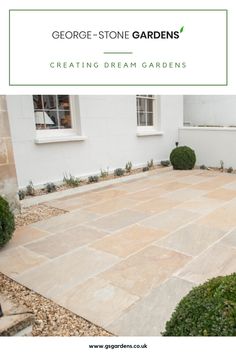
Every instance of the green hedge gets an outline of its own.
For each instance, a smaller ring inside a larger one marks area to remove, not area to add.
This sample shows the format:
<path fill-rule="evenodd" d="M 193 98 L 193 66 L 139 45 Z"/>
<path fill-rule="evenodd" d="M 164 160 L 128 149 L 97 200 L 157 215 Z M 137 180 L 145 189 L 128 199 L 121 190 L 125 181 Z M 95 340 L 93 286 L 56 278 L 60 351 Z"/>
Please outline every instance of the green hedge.
<path fill-rule="evenodd" d="M 181 146 L 174 149 L 173 149 L 170 155 L 170 161 L 174 169 L 179 170 L 188 170 L 193 169 L 194 166 L 196 162 L 196 156 L 194 150 L 193 150 L 189 147 L 185 146 Z"/>
<path fill-rule="evenodd" d="M 15 229 L 15 225 L 14 216 L 9 207 L 9 205 L 7 201 L 0 196 L 0 248 L 4 245 L 10 240 Z"/>
<path fill-rule="evenodd" d="M 236 273 L 226 276 L 221 276 L 214 278 L 199 286 L 192 289 L 187 296 L 182 299 L 176 308 L 170 320 L 166 324 L 165 332 L 161 334 L 164 336 L 236 336 Z"/>

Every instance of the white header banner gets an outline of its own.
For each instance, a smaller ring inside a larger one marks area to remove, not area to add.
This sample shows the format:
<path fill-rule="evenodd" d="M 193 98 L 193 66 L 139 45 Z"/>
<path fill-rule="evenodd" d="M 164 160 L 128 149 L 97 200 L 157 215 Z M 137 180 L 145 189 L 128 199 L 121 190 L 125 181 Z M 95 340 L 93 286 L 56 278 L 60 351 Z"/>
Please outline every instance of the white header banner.
<path fill-rule="evenodd" d="M 10 86 L 119 86 L 227 86 L 228 82 L 227 27 L 227 10 L 221 9 L 187 9 L 183 10 L 145 9 L 110 9 L 42 10 L 24 10 L 9 10 L 9 37 L 10 45 L 9 82 Z"/>

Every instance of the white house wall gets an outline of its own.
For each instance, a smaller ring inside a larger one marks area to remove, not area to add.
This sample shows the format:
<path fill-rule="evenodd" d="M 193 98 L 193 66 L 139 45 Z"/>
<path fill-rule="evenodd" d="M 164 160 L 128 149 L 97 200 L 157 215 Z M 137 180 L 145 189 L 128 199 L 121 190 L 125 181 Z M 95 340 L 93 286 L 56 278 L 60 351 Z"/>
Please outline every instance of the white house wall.
<path fill-rule="evenodd" d="M 236 126 L 236 95 L 185 95 L 184 98 L 184 122 L 188 123 L 193 126 L 204 125 L 221 125 L 228 126 L 232 125 Z"/>
<path fill-rule="evenodd" d="M 134 166 L 145 165 L 147 161 L 153 158 L 156 162 L 167 158 L 178 137 L 178 127 L 182 125 L 183 115 L 183 96 L 160 96 L 159 128 L 164 134 L 160 136 L 137 136 L 136 113 L 136 95 L 112 96 L 114 95 L 104 96 L 95 95 L 89 96 L 79 96 L 79 117 L 83 135 L 87 137 L 86 141 L 61 142 L 46 144 L 35 144 L 36 133 L 34 119 L 32 96 L 26 95 L 14 95 L 7 98 L 18 181 L 19 187 L 25 187 L 31 179 L 36 186 L 49 182 L 61 181 L 65 172 L 77 176 L 86 176 L 100 172 L 100 169 L 123 167 L 127 161 L 132 161 Z"/>

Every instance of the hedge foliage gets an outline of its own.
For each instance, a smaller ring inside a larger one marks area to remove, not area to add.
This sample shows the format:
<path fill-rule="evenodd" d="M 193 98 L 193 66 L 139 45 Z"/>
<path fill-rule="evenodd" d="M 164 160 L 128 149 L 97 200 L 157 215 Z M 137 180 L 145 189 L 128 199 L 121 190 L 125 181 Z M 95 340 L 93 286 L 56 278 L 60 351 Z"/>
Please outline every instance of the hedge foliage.
<path fill-rule="evenodd" d="M 8 203 L 5 199 L 0 196 L 0 248 L 4 245 L 10 240 L 15 229 L 15 225 L 14 216 L 9 207 Z"/>
<path fill-rule="evenodd" d="M 236 273 L 226 276 L 221 276 L 214 278 L 199 286 L 192 289 L 187 296 L 182 299 L 176 308 L 170 320 L 166 324 L 165 332 L 161 334 L 164 336 L 236 336 Z"/>
<path fill-rule="evenodd" d="M 173 149 L 170 155 L 170 161 L 174 169 L 179 170 L 188 170 L 193 169 L 194 166 L 196 162 L 196 156 L 194 150 L 193 150 L 189 147 L 185 146 L 181 146 L 174 149 Z"/>

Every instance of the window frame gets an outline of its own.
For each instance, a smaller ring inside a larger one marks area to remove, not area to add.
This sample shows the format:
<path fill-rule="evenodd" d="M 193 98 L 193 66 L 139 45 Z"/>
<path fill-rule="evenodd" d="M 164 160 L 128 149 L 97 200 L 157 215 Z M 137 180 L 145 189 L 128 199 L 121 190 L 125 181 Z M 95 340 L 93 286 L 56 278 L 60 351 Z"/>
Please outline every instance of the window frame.
<path fill-rule="evenodd" d="M 146 133 L 151 132 L 149 133 L 154 133 L 158 131 L 158 125 L 160 113 L 159 109 L 160 105 L 160 101 L 159 96 L 155 95 L 151 95 L 153 96 L 152 98 L 148 98 L 147 95 L 137 95 L 135 96 L 136 108 L 136 117 L 137 133 Z M 153 123 L 152 125 L 148 125 L 144 126 L 138 125 L 138 113 L 137 98 L 151 99 L 153 102 L 153 118 L 152 116 Z"/>
<path fill-rule="evenodd" d="M 40 139 L 41 138 L 51 138 L 56 137 L 54 138 L 71 136 L 80 135 L 79 132 L 81 131 L 80 126 L 79 119 L 76 120 L 75 117 L 79 117 L 78 106 L 77 104 L 76 106 L 76 100 L 78 104 L 78 97 L 71 95 L 67 95 L 69 96 L 69 100 L 71 117 L 71 124 L 72 128 L 52 129 L 36 129 L 35 115 L 34 104 L 33 107 L 34 125 L 36 133 L 36 137 Z M 33 95 L 32 97 L 32 105 L 33 103 Z M 47 96 L 45 95 L 40 95 L 43 96 Z"/>

